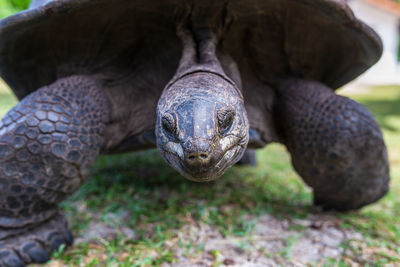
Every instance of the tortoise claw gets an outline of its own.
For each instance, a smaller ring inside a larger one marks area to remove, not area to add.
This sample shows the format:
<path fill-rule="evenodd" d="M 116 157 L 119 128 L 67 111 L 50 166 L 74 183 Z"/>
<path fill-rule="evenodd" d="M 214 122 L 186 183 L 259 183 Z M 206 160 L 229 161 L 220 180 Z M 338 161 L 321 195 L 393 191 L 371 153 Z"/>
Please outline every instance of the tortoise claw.
<path fill-rule="evenodd" d="M 53 250 L 57 250 L 59 249 L 61 245 L 66 244 L 66 241 L 61 236 L 57 234 L 58 235 L 56 235 L 52 237 L 50 242 L 52 249 Z"/>
<path fill-rule="evenodd" d="M 73 244 L 74 240 L 74 238 L 72 234 L 68 229 L 65 234 L 65 241 L 67 246 L 71 246 Z"/>
<path fill-rule="evenodd" d="M 39 244 L 35 243 L 31 243 L 23 247 L 24 252 L 28 255 L 33 262 L 39 263 L 43 263 L 47 262 L 50 258 L 50 257 L 49 253 L 44 250 Z"/>
<path fill-rule="evenodd" d="M 71 245 L 73 241 L 73 237 L 70 231 L 68 230 L 66 221 L 64 215 L 59 212 L 55 217 L 35 227 L 31 226 L 24 231 L 15 235 L 8 236 L 4 239 L 0 241 L 0 266 L 13 267 L 21 267 L 31 263 L 44 263 L 50 260 L 50 253 L 53 251 L 58 250 L 60 246 L 64 244 L 67 246 Z M 0 231 L 11 231 L 13 230 L 1 229 Z"/>
<path fill-rule="evenodd" d="M 24 262 L 19 258 L 15 252 L 9 250 L 5 250 L 5 251 L 0 252 L 0 266 L 11 267 L 24 267 L 26 266 Z"/>

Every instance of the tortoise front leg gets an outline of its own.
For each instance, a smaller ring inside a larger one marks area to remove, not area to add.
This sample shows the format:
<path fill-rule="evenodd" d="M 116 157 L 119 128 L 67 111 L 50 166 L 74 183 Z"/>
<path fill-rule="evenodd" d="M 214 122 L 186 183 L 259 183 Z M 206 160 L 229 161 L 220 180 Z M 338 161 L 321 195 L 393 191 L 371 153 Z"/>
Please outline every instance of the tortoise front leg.
<path fill-rule="evenodd" d="M 70 245 L 72 241 L 72 236 L 68 230 L 67 223 L 64 215 L 58 208 L 58 203 L 68 195 L 77 190 L 87 176 L 92 165 L 100 150 L 103 140 L 102 136 L 108 117 L 108 104 L 106 98 L 97 84 L 88 78 L 77 76 L 62 79 L 47 87 L 43 87 L 25 98 L 4 117 L 0 124 L 0 266 L 24 266 L 28 263 L 37 262 L 46 262 L 49 258 L 49 252 L 56 249 L 63 243 Z"/>
<path fill-rule="evenodd" d="M 293 164 L 295 169 L 308 185 L 312 187 L 314 192 L 314 204 L 321 205 L 326 209 L 348 210 L 360 208 L 381 198 L 388 191 L 389 175 L 389 169 L 387 153 L 380 129 L 370 112 L 363 106 L 348 98 L 336 95 L 333 91 L 320 83 L 303 80 L 288 80 L 282 84 L 279 90 L 279 99 L 277 105 L 277 114 L 282 140 L 291 154 Z"/>

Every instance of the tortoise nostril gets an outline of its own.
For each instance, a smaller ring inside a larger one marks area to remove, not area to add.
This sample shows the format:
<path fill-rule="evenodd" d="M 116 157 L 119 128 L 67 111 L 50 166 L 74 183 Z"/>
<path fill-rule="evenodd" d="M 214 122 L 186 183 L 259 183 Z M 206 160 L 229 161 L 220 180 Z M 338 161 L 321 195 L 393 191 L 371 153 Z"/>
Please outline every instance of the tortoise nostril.
<path fill-rule="evenodd" d="M 201 153 L 200 156 L 200 158 L 205 159 L 206 159 L 210 156 L 209 155 L 205 153 Z"/>
<path fill-rule="evenodd" d="M 201 164 L 205 164 L 209 162 L 211 157 L 209 157 L 211 156 L 207 153 L 201 152 L 203 153 L 195 153 L 189 154 L 186 158 L 187 165 L 188 164 L 192 165 Z"/>

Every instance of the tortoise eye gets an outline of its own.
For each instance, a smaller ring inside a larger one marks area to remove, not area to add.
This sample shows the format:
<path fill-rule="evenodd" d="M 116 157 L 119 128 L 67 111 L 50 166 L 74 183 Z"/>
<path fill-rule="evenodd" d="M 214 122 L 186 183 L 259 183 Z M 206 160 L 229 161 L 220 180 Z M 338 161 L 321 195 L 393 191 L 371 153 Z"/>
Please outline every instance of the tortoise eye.
<path fill-rule="evenodd" d="M 233 123 L 235 114 L 234 111 L 228 110 L 222 110 L 224 111 L 219 111 L 217 115 L 218 124 L 220 133 L 223 134 L 224 134 L 229 131 Z"/>
<path fill-rule="evenodd" d="M 169 134 L 171 135 L 175 135 L 176 133 L 176 125 L 174 117 L 170 114 L 168 113 L 163 116 L 161 121 L 163 129 Z"/>

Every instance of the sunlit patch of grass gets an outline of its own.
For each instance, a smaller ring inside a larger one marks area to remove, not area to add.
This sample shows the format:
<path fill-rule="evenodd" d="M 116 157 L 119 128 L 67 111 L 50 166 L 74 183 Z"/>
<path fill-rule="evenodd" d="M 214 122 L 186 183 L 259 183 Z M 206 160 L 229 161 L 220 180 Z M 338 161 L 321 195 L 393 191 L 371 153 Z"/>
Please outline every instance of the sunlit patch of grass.
<path fill-rule="evenodd" d="M 17 102 L 17 100 L 15 96 L 11 93 L 9 89 L 4 82 L 0 79 L 0 118 L 4 116 L 8 111 L 10 108 L 14 106 Z"/>

